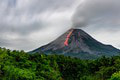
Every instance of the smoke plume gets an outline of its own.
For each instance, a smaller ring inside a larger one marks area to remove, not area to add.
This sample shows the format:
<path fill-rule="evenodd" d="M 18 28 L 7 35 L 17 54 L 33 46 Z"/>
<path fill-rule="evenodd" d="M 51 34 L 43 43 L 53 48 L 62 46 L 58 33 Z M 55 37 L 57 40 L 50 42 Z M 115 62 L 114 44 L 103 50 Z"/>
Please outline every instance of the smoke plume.
<path fill-rule="evenodd" d="M 112 25 L 116 26 L 120 26 L 120 0 L 83 0 L 79 6 L 77 8 L 75 14 L 74 14 L 72 19 L 73 25 L 75 28 L 90 26 L 92 25 L 99 24 L 99 25 L 104 24 L 104 26 L 114 26 Z"/>

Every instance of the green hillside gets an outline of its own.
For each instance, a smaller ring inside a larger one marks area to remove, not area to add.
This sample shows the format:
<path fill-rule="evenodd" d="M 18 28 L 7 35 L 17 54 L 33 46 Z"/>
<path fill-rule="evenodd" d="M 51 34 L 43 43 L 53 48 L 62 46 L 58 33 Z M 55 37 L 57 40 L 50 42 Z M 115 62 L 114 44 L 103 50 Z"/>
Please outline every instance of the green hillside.
<path fill-rule="evenodd" d="M 120 80 L 120 56 L 114 56 L 110 58 L 108 58 L 104 56 L 98 59 L 94 60 L 83 60 L 75 58 L 67 57 L 66 57 L 62 55 L 53 55 L 35 54 L 28 54 L 23 51 L 15 51 L 17 50 L 12 51 L 4 48 L 0 48 L 0 80 Z"/>

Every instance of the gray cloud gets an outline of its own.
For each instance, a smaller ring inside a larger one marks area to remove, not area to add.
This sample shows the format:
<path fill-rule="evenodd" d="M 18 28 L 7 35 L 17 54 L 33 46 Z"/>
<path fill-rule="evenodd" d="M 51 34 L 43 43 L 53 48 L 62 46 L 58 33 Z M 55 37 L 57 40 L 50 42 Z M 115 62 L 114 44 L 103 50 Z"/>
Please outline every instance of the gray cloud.
<path fill-rule="evenodd" d="M 2 47 L 6 47 L 12 49 L 19 49 L 30 50 L 30 49 L 38 47 L 37 45 L 39 44 L 39 46 L 48 42 L 47 40 L 51 41 L 52 38 L 55 38 L 56 35 L 55 34 L 51 35 L 48 35 L 54 32 L 53 31 L 56 32 L 56 30 L 55 31 L 53 30 L 58 28 L 55 27 L 62 27 L 58 29 L 61 29 L 63 31 L 69 28 L 64 26 L 71 26 L 70 17 L 72 14 L 72 10 L 76 1 L 74 0 L 0 0 L 0 38 L 0 46 Z M 47 35 L 50 37 L 45 38 L 44 34 L 45 35 Z M 59 32 L 58 30 L 57 32 Z M 43 33 L 40 33 L 41 32 Z M 58 36 L 58 33 L 57 34 Z"/>
<path fill-rule="evenodd" d="M 114 45 L 114 46 L 119 47 L 118 42 L 118 41 L 120 41 L 120 38 L 116 36 L 119 36 L 120 32 L 119 30 L 120 30 L 119 23 L 119 14 L 116 14 L 116 13 L 119 13 L 120 10 L 117 8 L 117 5 L 119 6 L 119 1 L 116 0 L 114 0 L 115 2 L 113 3 L 113 0 L 107 0 L 103 2 L 103 0 L 0 0 L 0 47 L 5 47 L 10 49 L 25 50 L 25 51 L 29 51 L 39 47 L 48 43 L 56 39 L 58 37 L 63 34 L 64 32 L 71 28 L 72 22 L 71 19 L 73 15 L 73 13 L 76 13 L 74 14 L 73 20 L 75 24 L 79 25 L 81 27 L 81 26 L 91 26 L 91 27 L 83 27 L 85 31 L 86 31 L 102 42 Z M 110 7 L 112 7 L 113 9 L 109 8 L 109 6 L 107 5 L 108 7 L 104 8 L 106 4 L 109 3 Z M 113 5 L 113 6 L 116 6 L 116 7 L 113 7 L 111 6 L 112 4 L 116 4 L 116 1 L 118 2 L 117 5 Z M 116 37 L 116 39 L 113 39 L 112 36 L 115 36 Z M 96 6 L 96 2 L 98 4 L 98 1 L 100 4 Z M 107 13 L 110 12 L 110 15 L 106 15 Z M 79 7 L 76 9 L 76 7 L 79 5 Z M 100 33 L 99 32 L 102 32 L 102 34 L 100 35 Z M 111 35 L 108 34 L 113 33 Z M 99 7 L 100 6 L 102 5 L 102 7 Z M 100 3 L 99 1 L 101 1 Z M 105 4 L 104 2 L 106 2 Z M 112 10 L 111 12 L 110 10 Z M 115 14 L 116 16 L 114 16 Z M 80 24 L 78 24 L 80 22 Z M 96 26 L 98 26 L 97 28 Z M 106 10 L 107 9 L 107 11 Z"/>
<path fill-rule="evenodd" d="M 107 26 L 112 27 L 110 26 L 118 27 L 120 24 L 120 1 L 118 0 L 83 0 L 82 3 L 77 7 L 79 8 L 77 8 L 72 20 L 73 22 L 73 26 L 76 27 L 82 27 L 91 26 L 91 25 L 93 26 L 97 24 L 102 25 L 102 24 L 107 27 Z"/>
<path fill-rule="evenodd" d="M 45 25 L 45 18 L 46 20 L 50 17 L 49 16 L 56 12 L 59 12 L 64 11 L 70 7 L 70 5 L 71 7 L 74 1 L 72 0 L 65 0 L 67 1 L 61 0 L 63 1 L 59 0 L 30 0 L 31 1 L 27 0 L 1 0 L 0 7 L 0 32 L 7 31 L 16 32 L 20 34 L 27 33 L 32 33 L 32 31 L 34 31 L 38 30 L 42 27 L 46 27 L 47 23 L 48 25 L 47 21 Z"/>

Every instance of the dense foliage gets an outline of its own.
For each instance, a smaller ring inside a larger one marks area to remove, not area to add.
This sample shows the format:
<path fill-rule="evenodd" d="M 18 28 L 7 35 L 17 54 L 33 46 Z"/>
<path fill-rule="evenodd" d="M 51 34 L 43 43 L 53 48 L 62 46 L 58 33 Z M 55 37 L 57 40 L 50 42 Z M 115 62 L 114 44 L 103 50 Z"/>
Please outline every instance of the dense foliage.
<path fill-rule="evenodd" d="M 67 57 L 66 57 L 62 55 L 53 55 L 35 54 L 30 54 L 26 53 L 23 51 L 15 51 L 17 50 L 11 51 L 6 49 L 0 48 L 0 80 L 120 80 L 120 56 L 114 56 L 110 58 L 108 58 L 104 56 L 98 59 L 94 60 L 83 60 L 75 58 Z"/>

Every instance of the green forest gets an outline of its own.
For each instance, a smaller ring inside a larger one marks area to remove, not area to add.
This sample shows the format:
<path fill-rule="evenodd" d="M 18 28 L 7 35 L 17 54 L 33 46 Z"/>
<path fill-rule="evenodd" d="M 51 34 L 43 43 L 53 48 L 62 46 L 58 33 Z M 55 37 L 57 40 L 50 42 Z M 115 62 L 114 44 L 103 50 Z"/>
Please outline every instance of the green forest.
<path fill-rule="evenodd" d="M 84 60 L 76 58 L 67 57 L 62 55 L 44 55 L 43 53 L 39 54 L 38 53 L 34 54 L 29 54 L 23 51 L 11 50 L 3 48 L 0 48 L 0 80 L 120 80 L 120 56 L 107 57 L 103 56 L 102 57 L 95 60 Z"/>

